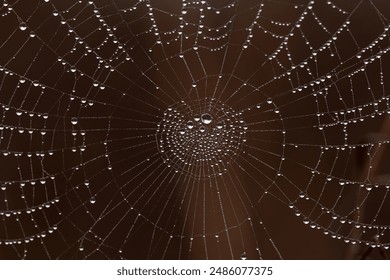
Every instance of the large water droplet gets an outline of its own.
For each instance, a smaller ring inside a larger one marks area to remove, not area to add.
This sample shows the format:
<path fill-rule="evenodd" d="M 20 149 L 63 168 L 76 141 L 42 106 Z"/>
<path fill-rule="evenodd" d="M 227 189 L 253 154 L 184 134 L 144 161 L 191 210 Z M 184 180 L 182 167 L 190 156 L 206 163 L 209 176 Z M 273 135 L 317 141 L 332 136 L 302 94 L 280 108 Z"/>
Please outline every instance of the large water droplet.
<path fill-rule="evenodd" d="M 204 115 L 203 113 L 201 118 L 203 123 L 206 124 L 210 124 L 212 122 L 212 118 L 210 114 L 206 113 Z"/>
<path fill-rule="evenodd" d="M 23 31 L 24 31 L 28 28 L 27 27 L 25 23 L 21 23 L 19 26 L 19 29 Z"/>
<path fill-rule="evenodd" d="M 96 198 L 94 197 L 93 196 L 90 200 L 91 205 L 92 204 L 96 203 Z"/>
<path fill-rule="evenodd" d="M 76 125 L 78 122 L 77 118 L 75 117 L 74 116 L 71 120 L 71 123 L 74 125 Z"/>

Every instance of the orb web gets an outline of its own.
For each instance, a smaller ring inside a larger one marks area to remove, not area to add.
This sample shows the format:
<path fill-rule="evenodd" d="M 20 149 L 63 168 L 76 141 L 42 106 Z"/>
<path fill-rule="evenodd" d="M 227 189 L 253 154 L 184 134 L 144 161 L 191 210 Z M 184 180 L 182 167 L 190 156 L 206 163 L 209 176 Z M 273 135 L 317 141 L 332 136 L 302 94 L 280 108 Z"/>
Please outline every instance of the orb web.
<path fill-rule="evenodd" d="M 390 11 L 388 1 L 373 0 L 327 1 L 295 0 L 158 1 L 146 0 L 28 0 L 5 0 L 0 2 L 0 194 L 0 258 L 41 259 L 164 259 L 387 258 L 390 241 L 390 219 L 389 125 L 390 102 L 389 89 Z"/>

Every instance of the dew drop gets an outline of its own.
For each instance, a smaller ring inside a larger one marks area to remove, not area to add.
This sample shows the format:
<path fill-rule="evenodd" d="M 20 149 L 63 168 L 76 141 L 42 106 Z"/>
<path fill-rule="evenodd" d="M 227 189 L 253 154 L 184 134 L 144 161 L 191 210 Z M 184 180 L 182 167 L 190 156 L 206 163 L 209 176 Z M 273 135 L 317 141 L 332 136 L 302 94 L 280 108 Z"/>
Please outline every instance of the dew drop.
<path fill-rule="evenodd" d="M 210 114 L 206 113 L 204 114 L 202 114 L 201 119 L 202 119 L 202 123 L 206 124 L 210 124 L 212 122 L 212 118 Z"/>
<path fill-rule="evenodd" d="M 95 204 L 96 202 L 96 198 L 94 197 L 93 196 L 90 200 L 91 205 L 92 204 Z"/>
<path fill-rule="evenodd" d="M 192 121 L 188 121 L 187 123 L 187 127 L 188 129 L 192 129 L 194 125 Z"/>
<path fill-rule="evenodd" d="M 71 123 L 74 125 L 76 125 L 78 122 L 77 118 L 75 117 L 74 116 L 71 120 Z"/>
<path fill-rule="evenodd" d="M 21 31 L 25 31 L 27 28 L 26 24 L 25 23 L 21 23 L 19 26 L 19 28 Z"/>
<path fill-rule="evenodd" d="M 242 261 L 243 260 L 246 260 L 247 259 L 247 255 L 246 252 L 243 252 L 240 257 Z"/>

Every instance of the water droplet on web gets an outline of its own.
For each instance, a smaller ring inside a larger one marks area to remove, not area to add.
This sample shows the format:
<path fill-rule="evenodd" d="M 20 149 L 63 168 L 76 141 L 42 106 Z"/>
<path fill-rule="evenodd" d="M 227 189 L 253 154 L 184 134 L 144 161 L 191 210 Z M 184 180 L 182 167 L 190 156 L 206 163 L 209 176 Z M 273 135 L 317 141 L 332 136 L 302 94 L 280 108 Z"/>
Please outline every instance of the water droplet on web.
<path fill-rule="evenodd" d="M 200 132 L 205 132 L 205 127 L 202 126 L 199 128 Z"/>
<path fill-rule="evenodd" d="M 246 252 L 243 252 L 240 257 L 242 261 L 243 260 L 246 260 L 247 259 L 247 255 Z"/>
<path fill-rule="evenodd" d="M 78 123 L 78 119 L 75 117 L 74 116 L 71 120 L 71 122 L 74 126 L 75 125 Z"/>
<path fill-rule="evenodd" d="M 203 123 L 206 124 L 210 124 L 212 122 L 212 118 L 210 114 L 206 113 L 204 115 L 203 113 L 201 118 Z"/>
<path fill-rule="evenodd" d="M 222 129 L 223 127 L 222 123 L 219 123 L 216 125 L 217 129 Z"/>
<path fill-rule="evenodd" d="M 196 115 L 195 114 L 194 119 L 196 122 L 200 121 L 200 116 L 198 115 Z"/>
<path fill-rule="evenodd" d="M 90 200 L 91 205 L 92 204 L 95 204 L 96 202 L 96 198 L 94 197 L 93 196 Z"/>
<path fill-rule="evenodd" d="M 194 125 L 192 121 L 188 121 L 187 123 L 187 127 L 188 129 L 192 129 Z"/>
<path fill-rule="evenodd" d="M 26 24 L 25 23 L 21 23 L 19 26 L 19 28 L 21 31 L 25 31 L 27 28 Z"/>

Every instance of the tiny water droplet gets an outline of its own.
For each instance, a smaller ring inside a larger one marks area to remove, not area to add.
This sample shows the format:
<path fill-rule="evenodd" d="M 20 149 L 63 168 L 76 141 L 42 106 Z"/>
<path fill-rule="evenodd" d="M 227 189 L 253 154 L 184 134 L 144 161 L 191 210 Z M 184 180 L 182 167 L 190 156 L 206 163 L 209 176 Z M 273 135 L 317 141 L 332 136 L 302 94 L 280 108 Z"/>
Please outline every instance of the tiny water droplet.
<path fill-rule="evenodd" d="M 19 28 L 21 31 L 25 31 L 27 28 L 26 24 L 25 23 L 21 23 L 19 26 Z"/>
<path fill-rule="evenodd" d="M 187 127 L 188 129 L 192 129 L 194 125 L 192 121 L 188 121 L 187 123 Z"/>

